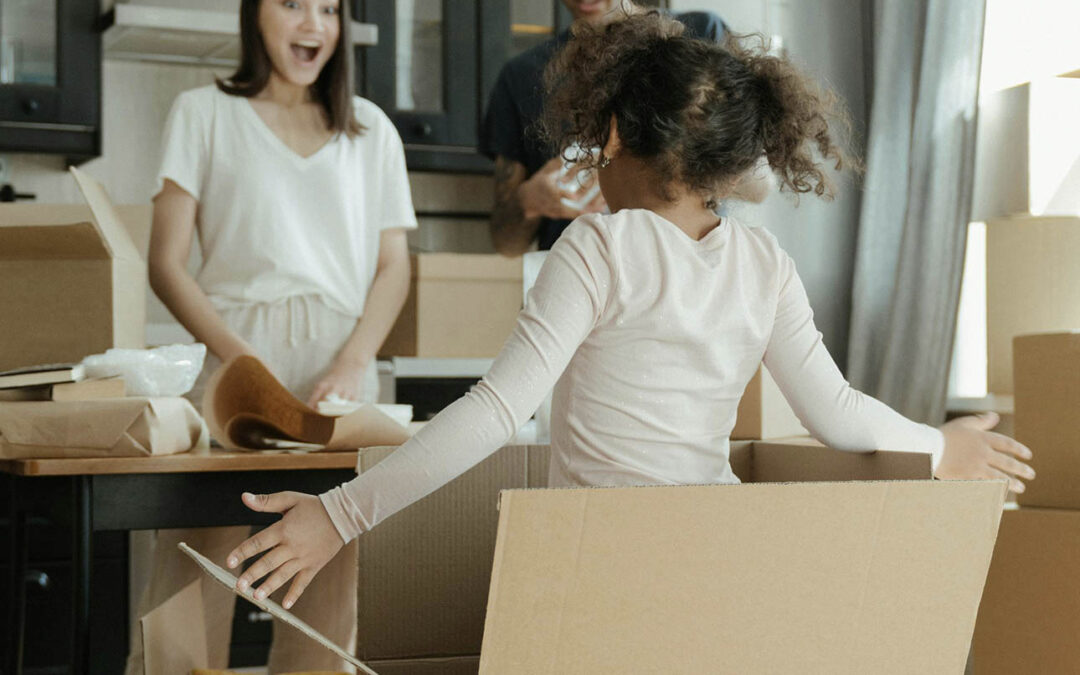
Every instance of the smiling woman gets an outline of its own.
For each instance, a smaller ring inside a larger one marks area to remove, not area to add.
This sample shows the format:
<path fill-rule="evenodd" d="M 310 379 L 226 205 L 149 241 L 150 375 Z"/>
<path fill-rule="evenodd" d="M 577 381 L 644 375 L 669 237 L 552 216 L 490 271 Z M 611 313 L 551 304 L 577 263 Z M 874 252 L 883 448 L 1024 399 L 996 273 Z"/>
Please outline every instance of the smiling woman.
<path fill-rule="evenodd" d="M 240 12 L 242 50 L 241 62 L 236 72 L 228 80 L 218 80 L 218 87 L 227 94 L 252 98 L 265 90 L 274 71 L 285 79 L 298 85 L 311 87 L 313 96 L 325 109 L 331 129 L 351 135 L 359 133 L 361 128 L 353 112 L 353 64 L 348 40 L 340 40 L 341 35 L 347 35 L 350 22 L 348 3 L 343 4 L 338 0 L 242 0 Z"/>
<path fill-rule="evenodd" d="M 293 394 L 313 406 L 326 396 L 373 403 L 378 393 L 375 355 L 405 301 L 410 275 L 405 229 L 416 226 L 401 140 L 388 117 L 376 105 L 352 94 L 352 53 L 343 27 L 349 25 L 347 0 L 241 0 L 241 66 L 228 80 L 182 93 L 175 101 L 164 132 L 148 264 L 152 287 L 176 319 L 211 352 L 191 398 L 196 405 L 213 369 L 239 355 L 256 355 Z M 251 531 L 243 527 L 159 531 L 152 580 L 142 600 L 142 610 L 150 610 L 194 580 L 189 566 L 176 551 L 176 543 L 184 540 L 218 562 Z M 331 575 L 312 584 L 313 598 L 292 608 L 298 616 L 338 644 L 349 646 L 355 641 L 355 550 L 343 554 Z M 271 673 L 311 670 L 345 671 L 348 665 L 289 629 L 276 631 L 268 662 Z M 227 667 L 233 596 L 223 589 L 202 588 L 211 667 Z M 195 277 L 187 271 L 186 261 L 194 241 L 198 241 L 204 263 Z M 128 674 L 138 673 L 141 660 L 133 653 Z"/>

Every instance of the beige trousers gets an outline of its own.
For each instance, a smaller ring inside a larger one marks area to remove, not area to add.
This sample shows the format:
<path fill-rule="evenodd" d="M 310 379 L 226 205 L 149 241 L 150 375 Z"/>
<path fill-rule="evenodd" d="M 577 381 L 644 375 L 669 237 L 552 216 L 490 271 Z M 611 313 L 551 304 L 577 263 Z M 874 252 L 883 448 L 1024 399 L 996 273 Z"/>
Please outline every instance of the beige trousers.
<path fill-rule="evenodd" d="M 355 327 L 357 318 L 339 314 L 314 296 L 298 296 L 273 305 L 259 304 L 220 311 L 227 325 L 249 342 L 275 375 L 299 398 L 305 401 Z M 139 603 L 139 616 L 143 616 L 203 574 L 176 547 L 181 540 L 221 565 L 229 551 L 250 535 L 249 526 L 158 531 L 149 583 Z M 319 572 L 291 612 L 339 645 L 354 652 L 356 639 L 357 546 L 355 541 L 341 551 Z M 326 670 L 354 673 L 354 668 L 295 629 L 275 622 L 268 666 L 271 674 L 301 671 Z M 210 668 L 226 669 L 236 596 L 216 583 L 202 583 L 202 590 Z M 125 674 L 143 675 L 141 637 L 136 625 L 132 631 L 132 643 Z M 189 397 L 199 407 L 206 378 L 221 364 L 217 358 L 208 354 L 204 370 Z M 364 375 L 364 400 L 375 402 L 378 392 L 377 372 L 374 361 Z M 289 584 L 272 596 L 280 602 Z M 237 498 L 244 487 L 237 483 Z"/>

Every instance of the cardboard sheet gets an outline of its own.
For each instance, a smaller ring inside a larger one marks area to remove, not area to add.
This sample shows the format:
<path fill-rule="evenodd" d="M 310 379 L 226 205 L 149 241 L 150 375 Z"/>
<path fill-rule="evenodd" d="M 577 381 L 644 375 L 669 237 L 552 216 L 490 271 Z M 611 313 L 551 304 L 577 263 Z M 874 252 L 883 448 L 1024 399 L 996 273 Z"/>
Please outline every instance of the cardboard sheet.
<path fill-rule="evenodd" d="M 251 588 L 244 591 L 238 590 L 236 586 L 237 579 L 234 575 L 217 565 L 182 541 L 178 546 L 183 552 L 189 556 L 214 580 L 239 596 L 244 598 L 275 618 L 295 628 L 356 667 L 363 673 L 370 675 L 379 675 L 375 671 L 351 654 L 334 643 L 271 599 L 260 600 L 256 599 Z"/>
<path fill-rule="evenodd" d="M 79 401 L 0 402 L 0 457 L 11 459 L 126 457 L 175 454 L 209 447 L 209 436 L 202 419 L 188 400 L 178 397 L 126 397 L 120 398 Z"/>
<path fill-rule="evenodd" d="M 871 482 L 504 491 L 481 657 L 481 673 L 581 675 L 599 673 L 819 673 L 823 674 L 962 673 L 1006 492 L 1005 481 L 899 481 Z"/>
<path fill-rule="evenodd" d="M 234 358 L 220 367 L 209 380 L 203 400 L 202 408 L 212 437 L 229 450 L 248 451 L 275 449 L 275 444 L 264 440 L 269 438 L 315 445 L 327 450 L 347 450 L 380 445 L 400 445 L 410 437 L 406 429 L 371 405 L 366 405 L 352 413 L 338 417 L 321 415 L 291 394 L 257 358 L 245 355 Z"/>

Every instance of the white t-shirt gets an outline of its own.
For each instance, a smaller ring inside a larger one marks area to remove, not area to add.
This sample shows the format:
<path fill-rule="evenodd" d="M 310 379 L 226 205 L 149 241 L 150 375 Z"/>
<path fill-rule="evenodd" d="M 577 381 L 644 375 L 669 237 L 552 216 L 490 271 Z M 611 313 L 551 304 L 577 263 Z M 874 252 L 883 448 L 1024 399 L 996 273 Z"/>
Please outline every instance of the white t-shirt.
<path fill-rule="evenodd" d="M 319 295 L 332 308 L 350 316 L 361 317 L 376 268 L 381 230 L 416 227 L 401 140 L 389 119 L 376 105 L 357 96 L 355 100 L 356 117 L 366 130 L 354 139 L 339 133 L 307 159 L 298 155 L 274 134 L 244 97 L 227 95 L 214 85 L 183 92 L 175 101 L 165 128 L 158 191 L 167 177 L 198 200 L 197 226 L 204 260 L 196 279 L 217 309 L 256 303 L 275 303 L 296 295 Z"/>
<path fill-rule="evenodd" d="M 345 485 L 321 496 L 342 538 L 349 540 L 468 469 L 505 443 L 536 409 L 553 384 L 551 486 L 738 483 L 728 464 L 729 438 L 743 391 L 763 360 L 804 426 L 817 438 L 836 449 L 854 451 L 885 449 L 928 452 L 938 462 L 945 443 L 940 430 L 910 421 L 878 401 L 851 388 L 826 350 L 793 262 L 769 232 L 727 218 L 697 242 L 672 223 L 648 210 L 626 210 L 610 215 L 582 215 L 567 228 L 551 250 L 512 333 L 489 372 L 471 392 L 445 409 L 391 456 Z"/>

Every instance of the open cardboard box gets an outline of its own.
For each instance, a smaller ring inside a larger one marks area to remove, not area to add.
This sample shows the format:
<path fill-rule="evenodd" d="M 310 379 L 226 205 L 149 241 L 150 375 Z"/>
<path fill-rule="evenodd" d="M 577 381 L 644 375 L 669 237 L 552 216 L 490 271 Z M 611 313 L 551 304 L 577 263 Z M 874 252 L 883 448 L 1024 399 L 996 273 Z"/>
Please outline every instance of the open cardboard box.
<path fill-rule="evenodd" d="M 75 362 L 113 347 L 144 348 L 146 300 L 146 266 L 101 184 L 75 168 L 70 169 L 86 202 L 86 206 L 24 204 L 0 206 L 0 305 L 0 370 L 49 363 Z"/>
<path fill-rule="evenodd" d="M 743 522 L 742 531 L 760 527 L 756 550 L 743 548 L 739 564 L 769 569 L 790 586 L 812 585 L 820 595 L 832 592 L 825 583 L 853 588 L 878 574 L 880 596 L 867 599 L 899 606 L 891 617 L 892 608 L 864 607 L 888 615 L 873 625 L 890 630 L 903 623 L 904 631 L 881 645 L 880 659 L 892 658 L 901 672 L 919 647 L 897 651 L 896 640 L 924 640 L 928 651 L 945 649 L 960 666 L 925 672 L 961 672 L 1004 493 L 1003 484 L 932 484 L 930 456 L 908 453 L 848 454 L 822 447 L 807 438 L 777 442 L 732 442 L 731 467 L 747 483 L 878 481 L 917 481 L 909 484 L 875 483 L 863 494 L 849 496 L 828 507 L 829 496 L 852 486 L 822 485 L 826 499 L 820 502 L 797 485 L 774 485 L 794 514 L 807 513 L 821 519 L 802 535 L 789 533 L 795 522 L 781 515 L 766 519 L 750 504 L 723 512 L 707 509 L 699 528 L 721 531 Z M 373 668 L 383 660 L 428 657 L 475 656 L 498 627 L 528 620 L 524 616 L 493 618 L 490 611 L 510 570 L 497 567 L 491 579 L 499 517 L 498 496 L 501 489 L 545 487 L 550 450 L 548 446 L 506 446 L 429 497 L 418 502 L 360 538 L 359 653 Z M 783 605 L 785 610 L 814 615 L 818 601 L 811 588 L 780 599 L 769 595 L 770 584 L 759 578 L 754 586 L 741 574 L 717 578 L 711 570 L 722 566 L 706 560 L 695 562 L 701 551 L 689 534 L 675 546 L 686 561 L 678 568 L 655 573 L 697 584 L 695 574 L 717 585 L 711 590 L 720 595 L 742 594 L 745 605 Z M 779 624 L 765 632 L 745 621 L 742 609 L 712 620 L 763 654 L 793 626 Z M 828 555 L 801 562 L 791 557 L 785 542 L 812 537 L 820 529 L 838 546 L 837 562 L 849 555 L 848 567 L 836 567 Z M 606 519 L 636 551 L 610 553 L 633 558 L 637 549 L 652 549 L 637 523 Z M 853 620 L 857 607 L 824 607 L 821 631 L 836 631 L 835 624 Z M 539 541 L 534 562 L 540 568 L 569 553 L 553 537 L 551 549 Z M 764 486 L 713 486 L 704 492 L 730 495 L 735 504 Z M 963 485 L 990 491 L 954 512 L 949 505 Z M 389 454 L 392 448 L 362 449 L 359 471 L 367 471 Z M 716 672 L 715 667 L 670 662 L 656 666 L 656 672 Z M 699 616 L 672 617 L 670 631 L 683 634 L 698 624 Z M 907 512 L 895 512 L 897 498 L 899 485 L 915 486 Z M 529 672 L 517 664 L 493 663 L 484 672 Z M 552 490 L 558 499 L 575 499 L 594 490 Z M 626 493 L 627 509 L 651 488 L 635 488 Z M 621 672 L 615 667 L 560 671 L 565 663 L 546 672 Z M 845 660 L 821 666 L 818 672 L 845 672 Z M 618 601 L 629 612 L 644 597 L 622 597 Z M 527 632 L 517 636 L 519 648 L 542 636 Z M 896 569 L 876 571 L 868 558 L 878 551 L 877 565 L 896 565 Z M 653 645 L 659 658 L 673 658 L 661 641 Z M 513 500 L 519 495 L 547 494 L 537 490 L 503 492 Z M 893 523 L 874 530 L 876 516 L 893 518 Z M 743 672 L 776 672 L 763 663 L 761 669 L 747 666 Z M 499 540 L 517 524 L 503 522 Z M 913 662 L 941 664 L 924 654 Z M 595 638 L 598 645 L 611 638 L 602 630 Z M 616 574 L 619 564 L 596 564 Z M 654 672 L 645 667 L 627 667 L 626 672 Z M 674 494 L 695 488 L 667 488 Z M 496 647 L 487 642 L 484 658 Z M 897 530 L 885 538 L 887 527 Z"/>
<path fill-rule="evenodd" d="M 732 443 L 732 466 L 749 484 L 622 488 L 509 490 L 502 493 L 480 663 L 480 673 L 532 673 L 733 672 L 867 673 L 962 672 L 1006 492 L 1005 481 L 931 482 L 930 458 L 925 454 L 890 452 L 859 454 L 838 452 L 806 443 Z M 521 455 L 534 476 L 545 458 L 540 446 L 501 449 Z M 446 515 L 436 536 L 448 544 L 467 524 L 447 527 L 447 519 L 469 519 L 466 511 Z M 371 532 L 371 536 L 426 503 L 424 499 Z M 398 620 L 392 600 L 382 608 L 389 623 Z M 410 630 L 422 635 L 428 626 L 418 621 Z M 361 576 L 361 585 L 379 583 Z"/>

